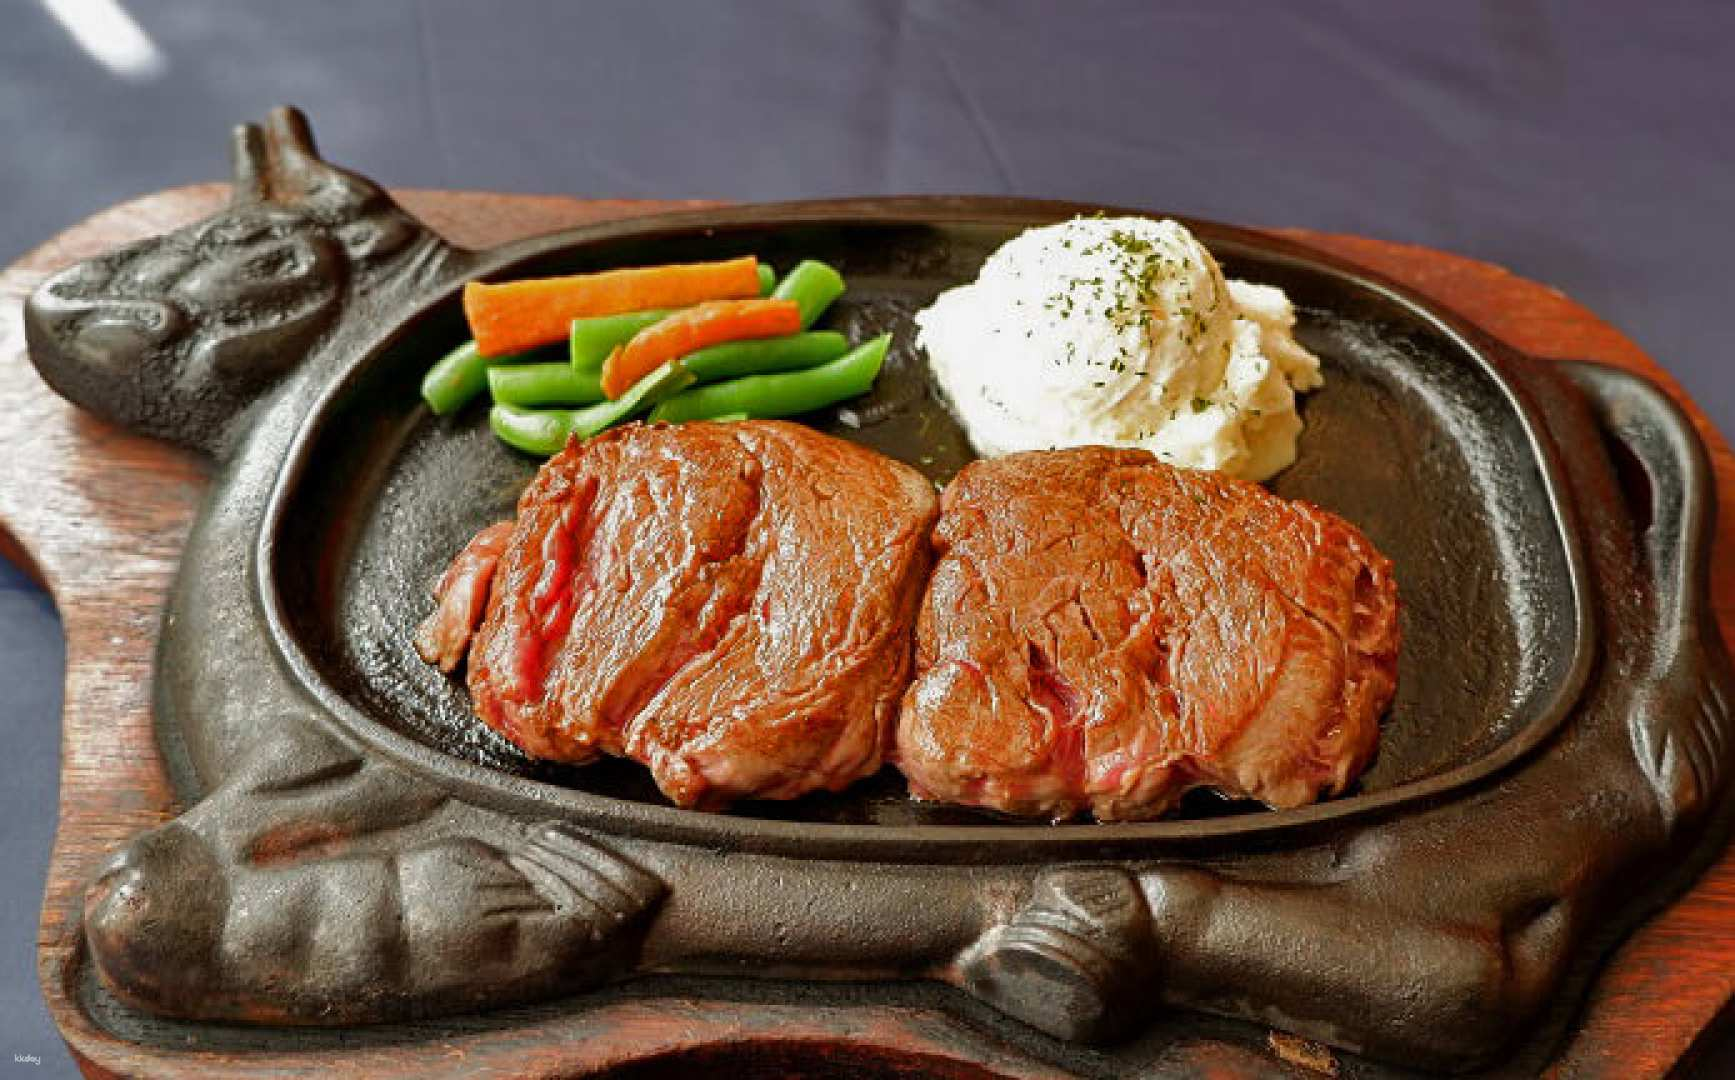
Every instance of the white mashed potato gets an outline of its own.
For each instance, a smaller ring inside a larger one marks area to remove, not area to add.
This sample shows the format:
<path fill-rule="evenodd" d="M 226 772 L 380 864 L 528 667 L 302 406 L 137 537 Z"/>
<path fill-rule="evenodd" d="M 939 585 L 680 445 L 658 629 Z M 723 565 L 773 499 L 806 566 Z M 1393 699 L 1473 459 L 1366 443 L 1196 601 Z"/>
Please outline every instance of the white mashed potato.
<path fill-rule="evenodd" d="M 1143 447 L 1169 463 L 1262 481 L 1293 462 L 1300 428 L 1294 393 L 1322 385 L 1318 359 L 1295 341 L 1293 307 L 1280 289 L 1225 279 L 1215 260 L 1182 225 L 1170 220 L 1093 217 L 1027 230 L 987 258 L 976 282 L 946 291 L 917 316 L 918 342 L 977 451 L 987 457 L 1023 450 L 1088 445 Z"/>

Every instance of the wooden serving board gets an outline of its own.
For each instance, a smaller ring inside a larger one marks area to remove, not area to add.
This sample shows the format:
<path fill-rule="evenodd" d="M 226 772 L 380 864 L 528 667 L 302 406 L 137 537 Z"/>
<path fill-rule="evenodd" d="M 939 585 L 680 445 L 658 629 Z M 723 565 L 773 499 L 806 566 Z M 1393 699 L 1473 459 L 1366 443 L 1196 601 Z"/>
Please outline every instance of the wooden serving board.
<path fill-rule="evenodd" d="M 83 888 L 102 861 L 128 838 L 179 812 L 155 739 L 151 715 L 151 664 L 162 603 L 207 479 L 206 465 L 190 454 L 95 421 L 49 391 L 26 360 L 21 302 L 46 275 L 77 260 L 205 217 L 227 201 L 228 185 L 210 184 L 164 191 L 109 209 L 49 241 L 0 274 L 0 466 L 0 551 L 30 569 L 56 597 L 68 641 L 59 819 L 38 939 L 39 973 L 48 1005 L 75 1056 L 89 1075 L 288 1076 L 331 1072 L 414 1078 L 456 1072 L 508 1075 L 696 1075 L 729 1069 L 740 1075 L 1046 1077 L 1054 1070 L 923 1007 L 881 1005 L 818 1006 L 650 997 L 535 1012 L 512 1024 L 426 1024 L 413 1039 L 343 1046 L 328 1039 L 308 1045 L 287 1034 L 261 1050 L 172 1050 L 122 1041 L 97 1023 L 80 999 L 80 907 Z M 1735 853 L 1725 852 L 1690 892 L 1631 937 L 1601 972 L 1552 1072 L 1563 1077 L 1658 1077 L 1684 1063 L 1715 1027 L 1735 994 Z M 1622 334 L 1559 292 L 1494 266 L 1424 248 L 1287 229 L 1284 235 L 1398 279 L 1534 356 L 1598 360 L 1650 377 L 1683 404 L 1711 451 L 1721 500 L 1735 506 L 1735 454 L 1674 381 Z M 422 191 L 394 192 L 404 207 L 458 245 L 481 247 L 606 219 L 701 205 Z M 1293 1068 L 1274 1055 L 1202 1039 L 1174 1046 L 1166 1061 L 1177 1071 L 1229 1076 L 1288 1075 Z M 1726 641 L 1735 638 L 1735 524 L 1727 514 L 1719 529 L 1712 591 Z"/>

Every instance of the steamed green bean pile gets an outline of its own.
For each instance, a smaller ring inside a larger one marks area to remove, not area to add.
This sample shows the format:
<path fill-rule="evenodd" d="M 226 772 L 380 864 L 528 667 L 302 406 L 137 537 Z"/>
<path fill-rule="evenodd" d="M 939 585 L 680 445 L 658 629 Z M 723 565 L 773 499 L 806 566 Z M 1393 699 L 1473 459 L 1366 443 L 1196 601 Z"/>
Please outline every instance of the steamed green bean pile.
<path fill-rule="evenodd" d="M 658 422 L 721 421 L 798 416 L 868 393 L 882 366 L 890 344 L 890 334 L 853 346 L 840 332 L 812 329 L 845 290 L 845 280 L 828 264 L 803 260 L 779 280 L 767 265 L 758 265 L 761 295 L 795 304 L 801 331 L 780 336 L 726 340 L 696 348 L 663 364 L 611 401 L 605 394 L 603 372 L 611 354 L 684 309 L 657 309 L 572 319 L 564 358 L 551 357 L 547 351 L 484 358 L 473 340 L 460 345 L 426 372 L 421 394 L 436 415 L 451 415 L 486 390 L 491 397 L 490 428 L 500 440 L 529 455 L 550 456 L 564 448 L 570 439 L 586 439 L 641 415 Z"/>

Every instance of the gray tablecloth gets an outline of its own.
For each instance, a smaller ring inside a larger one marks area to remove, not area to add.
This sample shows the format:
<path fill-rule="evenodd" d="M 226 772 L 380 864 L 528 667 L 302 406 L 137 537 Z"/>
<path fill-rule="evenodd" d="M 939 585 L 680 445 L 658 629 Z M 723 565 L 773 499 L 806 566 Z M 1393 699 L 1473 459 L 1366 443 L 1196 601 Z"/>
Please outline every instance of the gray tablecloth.
<path fill-rule="evenodd" d="M 162 187 L 224 176 L 226 128 L 285 100 L 307 108 L 330 155 L 390 185 L 622 196 L 710 196 L 747 200 L 895 192 L 1008 193 L 1121 203 L 1251 224 L 1306 226 L 1426 244 L 1486 259 L 1561 288 L 1622 328 L 1681 379 L 1724 430 L 1735 431 L 1735 383 L 1726 372 L 1735 222 L 1735 3 L 1537 3 L 755 3 L 157 2 L 24 0 L 7 5 L 0 35 L 0 258 L 8 259 L 108 203 Z M 61 647 L 51 607 L 17 572 L 0 568 L 0 673 L 10 770 L 0 786 L 4 871 L 0 876 L 0 1068 L 38 1076 L 71 1069 L 38 1002 L 31 944 L 54 815 Z"/>

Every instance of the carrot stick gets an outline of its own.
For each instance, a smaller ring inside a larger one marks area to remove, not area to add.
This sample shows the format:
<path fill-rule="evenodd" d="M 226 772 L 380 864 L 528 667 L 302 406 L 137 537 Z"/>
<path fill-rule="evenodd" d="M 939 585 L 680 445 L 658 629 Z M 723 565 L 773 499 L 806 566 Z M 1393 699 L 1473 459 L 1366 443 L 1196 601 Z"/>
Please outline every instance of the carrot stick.
<path fill-rule="evenodd" d="M 463 300 L 466 316 L 482 357 L 509 354 L 566 339 L 572 319 L 616 314 L 655 308 L 677 308 L 707 301 L 759 296 L 760 286 L 757 258 L 751 256 L 716 262 L 666 265 L 491 284 L 472 281 L 465 286 Z"/>
<path fill-rule="evenodd" d="M 610 353 L 604 364 L 601 381 L 603 392 L 612 399 L 626 392 L 637 381 L 666 362 L 706 347 L 730 341 L 772 337 L 796 333 L 801 329 L 800 307 L 794 300 L 754 298 L 703 303 L 674 314 L 646 328 Z"/>

